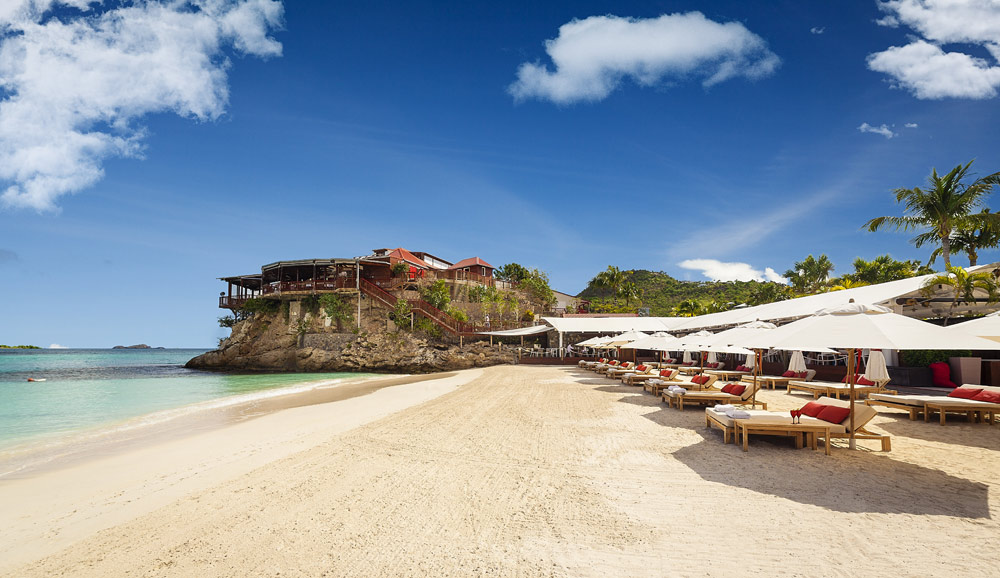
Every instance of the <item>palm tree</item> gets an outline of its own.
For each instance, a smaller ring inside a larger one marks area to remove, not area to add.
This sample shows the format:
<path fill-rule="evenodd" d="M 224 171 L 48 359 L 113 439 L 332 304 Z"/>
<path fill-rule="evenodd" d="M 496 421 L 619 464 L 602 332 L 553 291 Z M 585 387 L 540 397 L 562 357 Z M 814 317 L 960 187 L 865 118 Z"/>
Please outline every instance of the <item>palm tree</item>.
<path fill-rule="evenodd" d="M 950 239 L 951 251 L 956 252 L 964 252 L 968 256 L 971 266 L 976 266 L 978 262 L 978 250 L 983 249 L 996 248 L 1000 242 L 1000 213 L 990 213 L 990 209 L 986 208 L 978 215 L 987 217 L 989 221 L 978 223 L 962 223 L 953 233 Z M 929 264 L 933 263 L 942 252 L 942 248 L 938 248 L 930 255 Z"/>
<path fill-rule="evenodd" d="M 912 261 L 899 261 L 892 258 L 888 253 L 877 257 L 869 262 L 859 257 L 853 262 L 854 273 L 844 275 L 844 278 L 865 284 L 876 284 L 908 278 L 915 276 L 919 268 L 919 263 Z"/>
<path fill-rule="evenodd" d="M 991 273 L 983 272 L 970 273 L 961 267 L 948 267 L 947 272 L 928 279 L 924 284 L 922 291 L 926 297 L 934 294 L 937 285 L 947 286 L 955 293 L 948 313 L 943 324 L 946 326 L 958 303 L 975 304 L 977 299 L 976 292 L 985 293 L 989 303 L 997 302 L 1000 296 L 996 280 Z"/>
<path fill-rule="evenodd" d="M 792 284 L 793 289 L 799 294 L 816 293 L 825 285 L 835 266 L 824 253 L 817 259 L 810 254 L 805 260 L 794 263 L 793 268 L 786 271 L 784 275 Z"/>
<path fill-rule="evenodd" d="M 829 291 L 838 291 L 871 285 L 867 282 L 863 281 L 858 281 L 846 275 L 842 278 L 834 281 L 832 286 L 829 287 Z"/>
<path fill-rule="evenodd" d="M 705 312 L 703 306 L 697 301 L 691 299 L 687 299 L 682 301 L 676 306 L 673 309 L 674 315 L 682 317 L 691 317 L 700 315 Z"/>
<path fill-rule="evenodd" d="M 614 302 L 617 303 L 617 298 L 620 293 L 621 286 L 626 282 L 626 273 L 613 266 L 609 265 L 607 269 L 597 274 L 592 281 L 595 287 L 601 288 L 610 289 L 614 297 Z"/>
<path fill-rule="evenodd" d="M 929 242 L 939 243 L 946 270 L 951 268 L 951 240 L 955 229 L 979 227 L 991 221 L 992 217 L 980 213 L 976 214 L 971 213 L 980 207 L 994 186 L 1000 184 L 1000 172 L 978 179 L 970 184 L 961 183 L 966 177 L 973 161 L 963 165 L 959 165 L 943 176 L 939 176 L 934 168 L 928 180 L 929 187 L 926 191 L 918 187 L 911 189 L 899 188 L 894 191 L 898 203 L 905 203 L 905 216 L 882 216 L 870 220 L 862 227 L 872 232 L 883 229 L 904 230 L 924 230 L 910 241 L 918 248 Z"/>
<path fill-rule="evenodd" d="M 637 287 L 634 282 L 629 281 L 622 284 L 619 289 L 619 294 L 624 298 L 626 307 L 634 300 L 638 302 L 642 300 L 643 291 Z"/>

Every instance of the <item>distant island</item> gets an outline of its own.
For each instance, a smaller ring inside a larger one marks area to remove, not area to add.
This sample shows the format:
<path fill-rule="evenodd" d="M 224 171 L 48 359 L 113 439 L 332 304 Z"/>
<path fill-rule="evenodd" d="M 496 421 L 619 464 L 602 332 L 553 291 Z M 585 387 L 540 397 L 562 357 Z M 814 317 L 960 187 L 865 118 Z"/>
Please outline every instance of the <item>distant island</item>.
<path fill-rule="evenodd" d="M 0 349 L 40 349 L 42 348 L 37 346 L 31 345 L 20 345 L 12 346 L 0 344 Z"/>
<path fill-rule="evenodd" d="M 118 345 L 115 346 L 111 349 L 165 349 L 162 347 L 151 347 L 146 344 L 137 344 L 135 345 L 126 346 Z"/>

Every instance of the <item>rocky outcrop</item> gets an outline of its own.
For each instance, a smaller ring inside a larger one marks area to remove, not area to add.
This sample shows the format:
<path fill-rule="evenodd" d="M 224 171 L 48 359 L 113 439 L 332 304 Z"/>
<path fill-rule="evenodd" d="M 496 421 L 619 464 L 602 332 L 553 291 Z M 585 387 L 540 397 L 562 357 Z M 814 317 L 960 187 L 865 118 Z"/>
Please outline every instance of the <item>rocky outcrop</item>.
<path fill-rule="evenodd" d="M 234 327 L 232 336 L 218 349 L 199 356 L 188 362 L 188 368 L 235 371 L 360 372 L 403 373 L 427 373 L 515 363 L 513 355 L 507 351 L 501 351 L 485 342 L 476 342 L 462 346 L 435 341 L 407 331 L 377 330 L 349 333 L 326 332 L 313 328 L 316 332 L 293 332 L 279 315 L 241 322 Z"/>

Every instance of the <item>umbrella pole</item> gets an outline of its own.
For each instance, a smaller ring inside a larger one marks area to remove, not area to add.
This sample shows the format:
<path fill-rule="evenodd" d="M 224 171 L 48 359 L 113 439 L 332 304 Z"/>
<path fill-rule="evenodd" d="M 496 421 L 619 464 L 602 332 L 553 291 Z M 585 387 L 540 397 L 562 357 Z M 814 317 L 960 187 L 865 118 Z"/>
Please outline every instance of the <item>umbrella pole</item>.
<path fill-rule="evenodd" d="M 757 379 L 759 372 L 760 363 L 759 359 L 761 350 L 755 350 L 755 364 L 753 374 L 753 391 L 751 397 L 752 405 L 752 409 L 755 409 L 756 405 L 755 396 L 756 398 L 757 384 L 758 383 Z"/>
<path fill-rule="evenodd" d="M 855 359 L 855 349 L 848 349 L 848 365 L 847 372 L 850 385 L 850 426 L 849 449 L 856 449 L 855 428 L 855 409 L 854 405 L 855 399 L 855 383 L 856 379 L 854 374 L 856 370 Z M 830 441 L 828 438 L 827 442 L 829 445 Z"/>

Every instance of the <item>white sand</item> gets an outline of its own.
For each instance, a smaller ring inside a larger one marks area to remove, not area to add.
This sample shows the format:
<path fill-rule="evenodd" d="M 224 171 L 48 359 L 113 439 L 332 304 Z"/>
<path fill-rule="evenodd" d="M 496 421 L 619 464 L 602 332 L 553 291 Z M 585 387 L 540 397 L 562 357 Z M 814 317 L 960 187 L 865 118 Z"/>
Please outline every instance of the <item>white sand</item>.
<path fill-rule="evenodd" d="M 871 428 L 893 434 L 893 452 L 880 453 L 877 442 L 859 442 L 863 449 L 851 452 L 841 443 L 831 455 L 794 448 L 781 438 L 753 438 L 749 454 L 722 442 L 719 430 L 705 430 L 702 410 L 671 410 L 650 396 L 572 367 L 496 367 L 448 379 L 388 388 L 364 397 L 318 406 L 289 410 L 138 456 L 117 456 L 18 485 L 0 485 L 0 559 L 11 576 L 412 576 L 938 576 L 980 576 L 994 574 L 1000 562 L 1000 428 L 984 425 L 911 422 L 902 412 L 881 413 Z M 808 398 L 768 391 L 761 396 L 776 410 L 802 406 Z M 15 564 L 52 554 L 21 568 Z"/>

